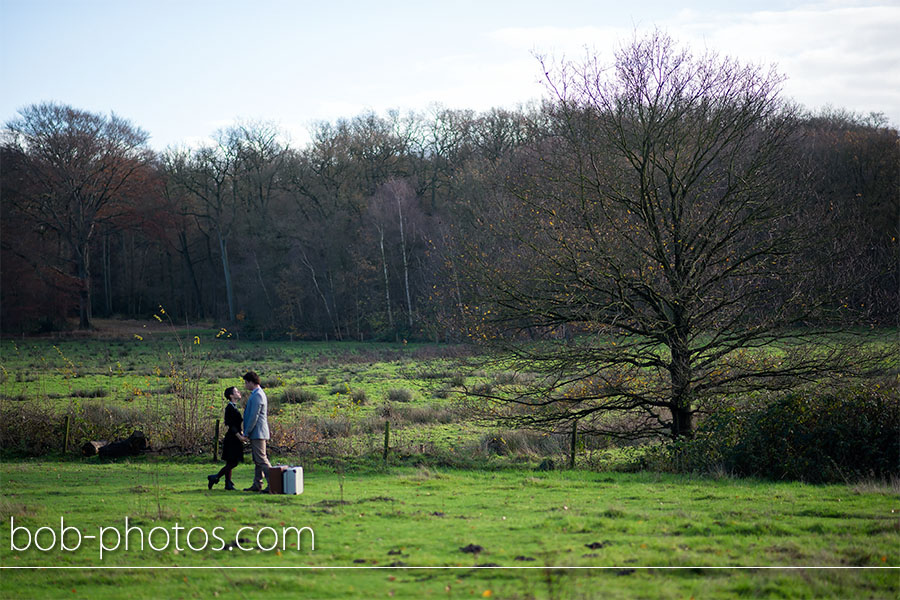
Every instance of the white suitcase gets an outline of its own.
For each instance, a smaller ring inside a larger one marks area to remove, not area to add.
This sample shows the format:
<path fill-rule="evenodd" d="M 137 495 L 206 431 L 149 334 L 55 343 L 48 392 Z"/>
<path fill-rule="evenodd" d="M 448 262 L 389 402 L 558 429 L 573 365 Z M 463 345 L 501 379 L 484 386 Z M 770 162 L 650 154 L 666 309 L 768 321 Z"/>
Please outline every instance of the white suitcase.
<path fill-rule="evenodd" d="M 298 495 L 303 493 L 303 468 L 299 466 L 289 466 L 283 473 L 283 493 L 289 495 Z"/>

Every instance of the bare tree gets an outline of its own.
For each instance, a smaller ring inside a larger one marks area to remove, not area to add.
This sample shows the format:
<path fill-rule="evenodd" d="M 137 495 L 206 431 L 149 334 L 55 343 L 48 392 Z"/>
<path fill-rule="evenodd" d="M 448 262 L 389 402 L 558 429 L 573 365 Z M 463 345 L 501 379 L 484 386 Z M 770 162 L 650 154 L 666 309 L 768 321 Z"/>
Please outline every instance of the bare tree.
<path fill-rule="evenodd" d="M 291 152 L 275 124 L 263 122 L 242 122 L 226 130 L 225 137 L 231 152 L 235 157 L 232 179 L 232 184 L 246 212 L 251 243 L 247 245 L 247 252 L 253 264 L 257 280 L 268 311 L 274 311 L 272 299 L 260 261 L 260 254 L 281 254 L 272 249 L 278 228 L 270 219 L 273 201 L 285 187 L 286 165 Z"/>
<path fill-rule="evenodd" d="M 825 319 L 804 287 L 803 252 L 811 237 L 792 197 L 804 192 L 795 154 L 797 112 L 779 98 L 780 77 L 773 71 L 710 55 L 695 57 L 659 32 L 621 48 L 611 69 L 593 59 L 551 67 L 543 61 L 551 94 L 549 135 L 518 159 L 510 173 L 511 190 L 481 222 L 497 235 L 471 252 L 479 295 L 476 336 L 509 342 L 520 369 L 548 373 L 544 384 L 502 398 L 518 408 L 506 414 L 516 422 L 541 427 L 577 422 L 582 430 L 639 436 L 666 433 L 674 438 L 692 434 L 695 414 L 716 410 L 718 401 L 758 390 L 790 387 L 809 379 L 853 370 L 842 345 L 802 327 L 812 318 Z M 525 333 L 546 339 L 549 333 L 565 337 L 569 343 L 519 343 Z M 630 415 L 626 432 L 611 422 L 610 416 Z"/>
<path fill-rule="evenodd" d="M 169 151 L 164 160 L 170 178 L 192 195 L 195 200 L 185 215 L 193 217 L 200 228 L 205 228 L 213 234 L 218 245 L 223 270 L 229 321 L 235 321 L 236 313 L 230 261 L 228 251 L 228 240 L 238 215 L 239 202 L 235 196 L 236 192 L 233 181 L 236 159 L 235 148 L 229 145 L 226 131 L 216 133 L 216 145 L 201 147 L 192 151 Z"/>
<path fill-rule="evenodd" d="M 190 191 L 190 187 L 182 184 L 188 176 L 187 170 L 190 157 L 190 150 L 170 148 L 161 157 L 159 168 L 164 178 L 163 201 L 165 206 L 171 214 L 174 222 L 173 233 L 177 240 L 169 240 L 169 243 L 182 258 L 188 280 L 195 299 L 198 318 L 203 319 L 205 317 L 203 297 L 189 239 L 192 232 L 197 230 L 194 224 L 196 210 L 196 198 Z M 185 314 L 190 313 L 189 290 L 185 284 Z"/>
<path fill-rule="evenodd" d="M 117 115 L 104 116 L 53 103 L 41 103 L 21 109 L 18 117 L 7 123 L 12 148 L 23 155 L 25 169 L 36 193 L 17 197 L 18 208 L 46 227 L 56 232 L 68 248 L 69 260 L 80 287 L 80 329 L 90 328 L 92 317 L 91 294 L 91 242 L 100 225 L 110 222 L 120 215 L 133 185 L 152 156 L 146 145 L 148 134 Z"/>
<path fill-rule="evenodd" d="M 394 331 L 394 323 L 390 292 L 390 282 L 387 255 L 385 248 L 385 232 L 388 226 L 388 221 L 385 209 L 385 203 L 383 198 L 383 194 L 376 193 L 370 200 L 369 205 L 369 214 L 371 221 L 376 229 L 378 234 L 378 244 L 381 261 L 384 284 L 385 304 L 385 308 L 388 318 L 388 325 L 390 330 Z"/>
<path fill-rule="evenodd" d="M 399 243 L 400 266 L 403 278 L 403 290 L 406 302 L 407 323 L 411 331 L 414 325 L 414 308 L 410 280 L 411 256 L 423 226 L 424 218 L 418 207 L 414 190 L 406 180 L 393 179 L 380 186 L 369 202 L 369 216 L 378 233 L 378 241 L 384 277 L 386 306 L 391 330 L 394 326 L 393 313 L 391 308 L 388 258 L 385 249 L 385 232 L 395 234 Z"/>

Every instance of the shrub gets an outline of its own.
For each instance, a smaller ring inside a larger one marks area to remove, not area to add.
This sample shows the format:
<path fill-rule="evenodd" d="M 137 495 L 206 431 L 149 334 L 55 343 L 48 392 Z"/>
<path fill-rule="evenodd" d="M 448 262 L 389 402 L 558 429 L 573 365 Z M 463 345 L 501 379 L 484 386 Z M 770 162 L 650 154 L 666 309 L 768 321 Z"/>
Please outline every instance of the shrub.
<path fill-rule="evenodd" d="M 140 408 L 129 406 L 121 406 L 102 403 L 86 403 L 80 406 L 74 406 L 70 408 L 71 423 L 70 440 L 74 441 L 76 446 L 80 446 L 83 442 L 91 440 L 106 440 L 111 441 L 127 437 L 135 429 L 142 429 L 145 421 L 144 414 Z"/>
<path fill-rule="evenodd" d="M 568 453 L 568 436 L 564 434 L 545 433 L 520 429 L 518 430 L 504 430 L 482 436 L 477 443 L 477 450 L 481 452 L 499 455 L 538 456 L 550 456 Z"/>
<path fill-rule="evenodd" d="M 793 479 L 814 482 L 837 482 L 870 477 L 886 478 L 900 473 L 900 394 L 893 385 L 876 385 L 826 391 L 822 393 L 796 392 L 764 405 L 724 411 L 709 418 L 700 425 L 693 439 L 668 446 L 665 453 L 672 469 L 680 471 L 730 472 L 739 475 L 779 479 Z"/>
<path fill-rule="evenodd" d="M 331 417 L 316 417 L 313 422 L 315 430 L 324 438 L 329 438 L 346 437 L 351 435 L 353 431 L 353 426 L 349 418 L 342 415 Z"/>
<path fill-rule="evenodd" d="M 11 404 L 5 396 L 0 398 L 0 448 L 4 454 L 38 456 L 53 451 L 61 450 L 60 419 L 51 407 L 33 402 L 18 402 Z"/>
<path fill-rule="evenodd" d="M 459 421 L 459 415 L 458 411 L 451 407 L 444 404 L 432 404 L 427 406 L 408 406 L 395 408 L 391 413 L 393 420 L 398 423 L 412 423 L 419 424 L 442 423 L 449 423 Z"/>
<path fill-rule="evenodd" d="M 464 387 L 466 384 L 466 377 L 461 373 L 455 373 L 450 379 L 450 385 L 453 387 Z"/>
<path fill-rule="evenodd" d="M 283 409 L 283 395 L 275 396 L 274 395 L 271 397 L 267 397 L 267 416 L 280 415 Z"/>
<path fill-rule="evenodd" d="M 91 390 L 76 390 L 72 391 L 71 396 L 79 398 L 102 398 L 108 396 L 108 391 L 106 388 L 98 387 Z"/>
<path fill-rule="evenodd" d="M 65 413 L 58 413 L 52 405 L 38 401 L 12 404 L 4 397 L 0 401 L 0 446 L 4 454 L 38 456 L 63 450 L 65 416 L 70 416 L 69 447 L 70 452 L 77 452 L 82 443 L 89 440 L 114 440 L 126 437 L 135 429 L 146 429 L 147 419 L 141 410 L 131 407 L 116 406 L 99 403 L 88 403 L 70 406 Z"/>
<path fill-rule="evenodd" d="M 492 384 L 488 383 L 480 383 L 475 385 L 472 389 L 472 393 L 477 396 L 487 396 L 492 394 L 493 390 Z"/>
<path fill-rule="evenodd" d="M 359 389 L 354 389 L 351 394 L 351 398 L 354 403 L 359 405 L 363 405 L 368 403 L 368 398 L 365 390 Z"/>
<path fill-rule="evenodd" d="M 424 369 L 411 374 L 408 378 L 411 379 L 446 379 L 449 375 L 446 371 L 438 369 Z"/>
<path fill-rule="evenodd" d="M 291 387 L 284 390 L 280 395 L 280 402 L 288 404 L 299 404 L 318 401 L 318 396 L 315 391 L 305 388 L 295 387 Z"/>
<path fill-rule="evenodd" d="M 410 402 L 413 397 L 412 391 L 406 388 L 396 388 L 388 391 L 387 396 L 388 400 L 392 402 Z"/>
<path fill-rule="evenodd" d="M 275 388 L 282 386 L 283 382 L 280 377 L 272 377 L 261 380 L 261 385 L 264 389 Z"/>
<path fill-rule="evenodd" d="M 496 385 L 515 385 L 525 383 L 528 378 L 517 372 L 513 371 L 505 371 L 503 372 L 495 373 L 492 378 L 492 382 Z"/>
<path fill-rule="evenodd" d="M 330 393 L 332 395 L 345 394 L 349 394 L 351 390 L 349 384 L 346 382 L 342 382 L 332 386 Z"/>
<path fill-rule="evenodd" d="M 328 379 L 326 375 L 322 374 L 319 374 L 314 382 L 318 385 L 324 385 L 328 383 Z"/>

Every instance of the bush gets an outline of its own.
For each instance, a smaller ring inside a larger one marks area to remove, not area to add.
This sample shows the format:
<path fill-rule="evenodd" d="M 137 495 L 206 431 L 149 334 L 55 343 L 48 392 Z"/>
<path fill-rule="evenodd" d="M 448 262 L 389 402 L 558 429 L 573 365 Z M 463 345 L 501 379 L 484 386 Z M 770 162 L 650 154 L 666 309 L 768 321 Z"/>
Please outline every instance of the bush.
<path fill-rule="evenodd" d="M 351 390 L 349 384 L 345 382 L 341 382 L 332 386 L 330 393 L 332 395 L 345 394 L 349 394 Z"/>
<path fill-rule="evenodd" d="M 106 388 L 98 387 L 91 390 L 75 390 L 71 392 L 71 397 L 82 398 L 102 398 L 108 396 L 108 391 Z"/>
<path fill-rule="evenodd" d="M 318 396 L 315 391 L 309 389 L 297 387 L 291 387 L 284 390 L 280 395 L 280 402 L 287 404 L 298 404 L 318 401 Z"/>
<path fill-rule="evenodd" d="M 480 383 L 475 385 L 472 389 L 472 393 L 477 396 L 488 396 L 492 394 L 493 390 L 493 385 L 490 383 Z"/>
<path fill-rule="evenodd" d="M 513 455 L 533 457 L 538 456 L 551 456 L 564 454 L 568 452 L 568 436 L 564 434 L 552 434 L 520 429 L 518 430 L 504 430 L 482 436 L 477 443 L 477 450 L 483 453 L 502 455 Z"/>
<path fill-rule="evenodd" d="M 86 403 L 80 406 L 71 407 L 68 414 L 72 417 L 71 424 L 70 438 L 79 448 L 82 443 L 91 440 L 102 440 L 113 441 L 127 437 L 134 429 L 143 429 L 143 425 L 146 420 L 144 413 L 140 408 L 129 406 L 120 406 L 101 403 Z"/>
<path fill-rule="evenodd" d="M 3 454 L 37 456 L 62 449 L 61 436 L 61 420 L 50 406 L 34 402 L 16 402 L 12 405 L 6 397 L 0 397 L 0 448 Z"/>
<path fill-rule="evenodd" d="M 318 385 L 324 385 L 328 383 L 328 379 L 326 375 L 322 374 L 319 374 L 314 382 Z"/>
<path fill-rule="evenodd" d="M 461 373 L 455 373 L 450 380 L 450 385 L 453 387 L 464 387 L 466 384 L 466 377 Z"/>
<path fill-rule="evenodd" d="M 270 417 L 274 415 L 278 415 L 282 413 L 283 409 L 283 395 L 275 396 L 270 397 L 267 397 L 267 416 Z"/>
<path fill-rule="evenodd" d="M 665 450 L 672 469 L 680 471 L 730 472 L 737 475 L 779 479 L 792 479 L 813 482 L 845 482 L 851 479 L 878 477 L 886 478 L 900 474 L 900 395 L 894 385 L 879 385 L 835 390 L 817 394 L 806 392 L 792 393 L 766 405 L 722 412 L 709 418 L 700 425 L 693 439 L 672 445 Z"/>
<path fill-rule="evenodd" d="M 354 403 L 358 405 L 364 405 L 368 403 L 368 398 L 365 390 L 359 389 L 354 389 L 351 394 L 351 398 Z"/>
<path fill-rule="evenodd" d="M 460 413 L 452 407 L 445 404 L 432 404 L 427 406 L 413 406 L 397 407 L 390 411 L 392 419 L 398 424 L 407 423 L 412 424 L 451 423 L 460 420 Z"/>
<path fill-rule="evenodd" d="M 312 420 L 313 429 L 319 433 L 325 439 L 351 436 L 353 431 L 353 425 L 349 418 L 342 415 L 328 417 L 318 417 Z"/>
<path fill-rule="evenodd" d="M 503 372 L 495 373 L 491 381 L 496 385 L 506 386 L 511 385 L 521 385 L 533 383 L 534 379 L 534 375 L 528 375 L 513 371 L 505 371 Z"/>
<path fill-rule="evenodd" d="M 70 418 L 69 451 L 75 453 L 86 440 L 114 440 L 126 437 L 135 429 L 142 429 L 147 421 L 143 412 L 136 408 L 93 403 L 71 406 L 64 412 L 58 413 L 51 404 L 37 401 L 11 404 L 6 398 L 0 398 L 0 447 L 3 453 L 22 456 L 41 456 L 49 453 L 62 452 L 63 448 L 66 415 Z"/>
<path fill-rule="evenodd" d="M 424 369 L 411 374 L 412 375 L 406 378 L 413 379 L 446 379 L 449 375 L 448 371 L 437 369 Z"/>
<path fill-rule="evenodd" d="M 283 383 L 280 377 L 272 377 L 261 380 L 261 385 L 264 389 L 275 388 L 280 387 Z"/>
<path fill-rule="evenodd" d="M 396 388 L 388 391 L 387 396 L 388 400 L 392 402 L 409 402 L 413 399 L 413 395 L 412 391 L 406 388 Z"/>

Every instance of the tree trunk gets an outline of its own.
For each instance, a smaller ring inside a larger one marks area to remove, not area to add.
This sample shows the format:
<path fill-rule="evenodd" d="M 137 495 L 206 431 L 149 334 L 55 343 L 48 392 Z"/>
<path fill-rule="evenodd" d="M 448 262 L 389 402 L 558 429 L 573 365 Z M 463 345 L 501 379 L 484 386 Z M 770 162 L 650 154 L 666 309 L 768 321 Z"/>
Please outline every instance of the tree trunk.
<path fill-rule="evenodd" d="M 386 307 L 389 320 L 389 326 L 392 331 L 394 328 L 394 324 L 391 307 L 388 271 L 384 246 L 384 228 L 379 227 L 380 241 L 379 239 L 383 268 L 385 285 Z"/>
<path fill-rule="evenodd" d="M 690 350 L 686 342 L 687 337 L 676 333 L 677 339 L 670 345 L 671 357 L 670 373 L 672 384 L 672 400 L 671 407 L 672 415 L 672 424 L 671 429 L 673 438 L 689 437 L 693 434 L 692 411 L 692 400 Z"/>
<path fill-rule="evenodd" d="M 275 312 L 262 274 L 260 265 L 258 259 L 257 253 L 254 250 L 252 253 L 258 277 L 261 287 L 263 291 L 267 306 L 270 312 Z"/>
<path fill-rule="evenodd" d="M 111 268 L 110 236 L 108 230 L 104 236 L 102 248 L 103 248 L 104 296 L 105 313 L 108 317 L 113 314 L 112 299 Z"/>
<path fill-rule="evenodd" d="M 304 263 L 310 271 L 313 283 L 322 301 L 333 330 L 337 327 L 326 297 L 322 291 L 318 281 L 314 267 L 304 252 L 303 251 L 302 258 Z"/>
<path fill-rule="evenodd" d="M 234 322 L 236 318 L 233 293 L 232 283 L 228 258 L 227 249 L 227 242 L 221 232 L 217 230 L 217 235 L 220 247 L 220 253 L 224 274 L 228 307 L 229 321 Z"/>
<path fill-rule="evenodd" d="M 85 442 L 82 446 L 81 450 L 83 456 L 94 456 L 98 454 L 99 449 L 107 445 L 109 442 L 105 440 L 100 441 L 91 441 Z"/>
<path fill-rule="evenodd" d="M 186 232 L 182 229 L 179 233 L 179 238 L 181 246 L 181 252 L 191 281 L 199 311 L 199 319 L 203 320 L 205 316 L 203 299 L 189 251 Z M 189 309 L 186 307 L 185 311 L 187 315 Z"/>
<path fill-rule="evenodd" d="M 129 316 L 136 316 L 135 295 L 135 277 L 136 273 L 135 260 L 135 240 L 136 234 L 132 232 L 130 240 L 130 253 L 128 244 L 123 240 L 123 249 L 128 257 L 128 296 L 127 306 Z"/>
<path fill-rule="evenodd" d="M 77 265 L 77 276 L 81 283 L 81 288 L 79 292 L 79 317 L 80 315 L 79 329 L 86 330 L 92 328 L 91 292 L 90 288 L 91 284 L 89 264 L 89 244 L 85 241 L 78 250 Z"/>
<path fill-rule="evenodd" d="M 413 315 L 409 283 L 409 279 L 408 258 L 406 250 L 404 230 L 403 223 L 402 206 L 398 197 L 398 207 L 402 255 L 403 261 L 405 286 L 408 314 L 408 322 L 411 330 L 413 326 Z"/>
<path fill-rule="evenodd" d="M 166 278 L 169 284 L 169 297 L 174 304 L 178 296 L 176 294 L 176 285 L 174 280 L 175 276 L 172 264 L 172 254 L 168 247 L 165 247 L 165 254 L 166 260 L 165 262 L 167 274 Z M 182 307 L 186 315 L 187 305 L 182 295 Z M 177 304 L 174 308 L 177 310 Z"/>
<path fill-rule="evenodd" d="M 344 322 L 341 317 L 341 313 L 337 301 L 337 295 L 335 291 L 334 280 L 334 273 L 330 269 L 327 273 L 328 283 L 330 290 L 332 301 L 333 313 L 335 316 L 335 336 L 338 341 L 342 341 L 343 339 L 341 328 Z"/>

